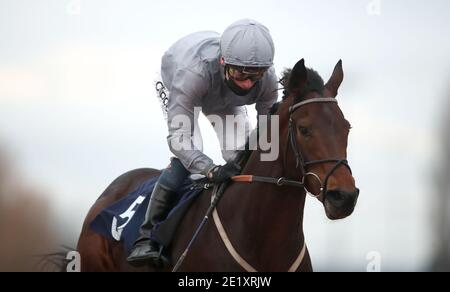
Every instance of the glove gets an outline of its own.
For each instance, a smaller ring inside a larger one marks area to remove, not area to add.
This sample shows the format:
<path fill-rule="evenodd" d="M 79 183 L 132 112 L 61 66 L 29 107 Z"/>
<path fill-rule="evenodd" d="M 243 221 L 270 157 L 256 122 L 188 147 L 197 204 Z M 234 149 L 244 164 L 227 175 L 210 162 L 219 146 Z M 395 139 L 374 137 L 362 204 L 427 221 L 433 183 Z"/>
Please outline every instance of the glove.
<path fill-rule="evenodd" d="M 218 183 L 222 183 L 229 180 L 232 177 L 240 174 L 241 168 L 240 166 L 232 162 L 222 166 L 217 166 L 212 169 L 207 175 L 207 177 L 211 182 Z"/>

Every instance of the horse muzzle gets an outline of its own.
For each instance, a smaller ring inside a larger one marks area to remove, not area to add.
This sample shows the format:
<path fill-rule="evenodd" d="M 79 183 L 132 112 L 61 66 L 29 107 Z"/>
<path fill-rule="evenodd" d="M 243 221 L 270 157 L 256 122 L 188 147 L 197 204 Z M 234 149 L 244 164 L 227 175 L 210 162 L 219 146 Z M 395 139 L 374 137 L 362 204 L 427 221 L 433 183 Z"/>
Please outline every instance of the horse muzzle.
<path fill-rule="evenodd" d="M 329 219 L 334 220 L 344 219 L 352 214 L 356 205 L 359 196 L 360 190 L 356 188 L 354 192 L 346 192 L 338 189 L 334 190 L 328 190 L 325 195 L 325 198 L 324 202 L 326 213 Z"/>

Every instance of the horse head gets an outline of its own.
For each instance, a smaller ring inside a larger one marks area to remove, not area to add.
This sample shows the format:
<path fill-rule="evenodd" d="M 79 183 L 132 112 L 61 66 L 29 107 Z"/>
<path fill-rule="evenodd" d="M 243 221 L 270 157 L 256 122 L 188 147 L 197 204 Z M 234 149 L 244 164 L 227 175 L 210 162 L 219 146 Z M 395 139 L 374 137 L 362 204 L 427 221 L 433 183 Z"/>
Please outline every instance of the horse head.
<path fill-rule="evenodd" d="M 288 138 L 285 147 L 285 167 L 291 176 L 301 177 L 307 192 L 317 198 L 324 206 L 327 217 L 332 220 L 342 219 L 352 214 L 356 205 L 360 190 L 355 185 L 355 181 L 347 161 L 347 152 L 348 138 L 351 126 L 344 116 L 338 105 L 336 97 L 343 78 L 342 60 L 338 62 L 329 81 L 325 84 L 317 72 L 311 69 L 307 69 L 302 58 L 285 77 L 285 103 L 290 106 L 284 106 L 284 113 L 280 114 L 281 123 L 285 129 L 284 133 Z"/>

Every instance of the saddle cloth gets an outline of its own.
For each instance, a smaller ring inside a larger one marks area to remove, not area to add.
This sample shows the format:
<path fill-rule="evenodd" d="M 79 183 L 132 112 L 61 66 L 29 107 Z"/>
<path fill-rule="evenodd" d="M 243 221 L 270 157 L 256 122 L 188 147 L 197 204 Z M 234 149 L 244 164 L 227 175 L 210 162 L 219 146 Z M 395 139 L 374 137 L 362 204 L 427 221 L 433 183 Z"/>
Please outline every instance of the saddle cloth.
<path fill-rule="evenodd" d="M 93 231 L 105 237 L 110 240 L 122 243 L 127 254 L 130 254 L 133 244 L 139 235 L 139 229 L 144 219 L 153 189 L 159 177 L 154 177 L 141 185 L 134 191 L 105 209 L 93 220 L 90 226 Z M 177 205 L 170 212 L 166 220 L 154 227 L 152 234 L 152 239 L 166 247 L 170 245 L 173 236 L 179 223 L 191 204 L 197 196 L 201 193 L 203 189 L 198 187 L 194 187 L 191 180 L 187 179 L 177 192 L 181 197 Z"/>

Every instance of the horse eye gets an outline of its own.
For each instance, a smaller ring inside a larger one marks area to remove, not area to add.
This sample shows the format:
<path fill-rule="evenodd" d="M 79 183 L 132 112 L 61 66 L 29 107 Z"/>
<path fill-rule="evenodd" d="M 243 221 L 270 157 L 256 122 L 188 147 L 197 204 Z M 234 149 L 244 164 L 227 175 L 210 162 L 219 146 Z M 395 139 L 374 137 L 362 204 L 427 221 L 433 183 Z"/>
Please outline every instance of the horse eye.
<path fill-rule="evenodd" d="M 299 127 L 299 128 L 301 135 L 306 136 L 306 137 L 311 136 L 311 134 L 308 128 L 304 127 Z"/>

